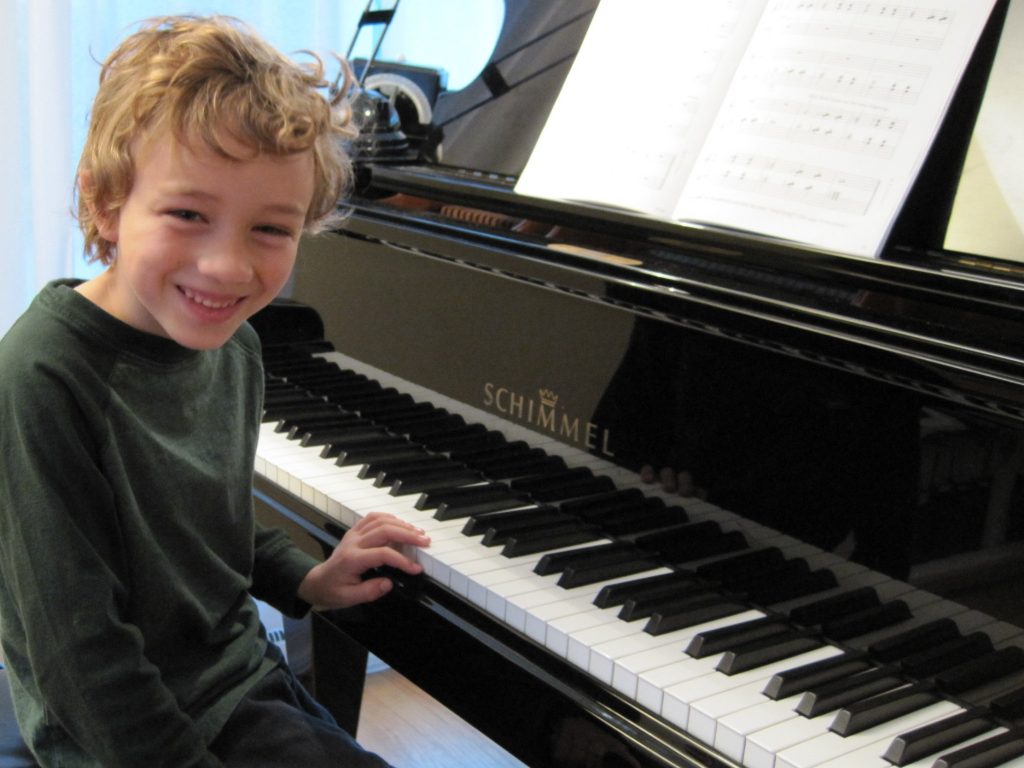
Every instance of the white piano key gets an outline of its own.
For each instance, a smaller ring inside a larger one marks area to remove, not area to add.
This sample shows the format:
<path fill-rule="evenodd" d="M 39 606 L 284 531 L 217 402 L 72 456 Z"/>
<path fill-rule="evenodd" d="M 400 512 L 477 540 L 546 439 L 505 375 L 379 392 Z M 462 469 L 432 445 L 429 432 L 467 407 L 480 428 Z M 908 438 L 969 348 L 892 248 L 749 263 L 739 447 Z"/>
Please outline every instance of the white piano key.
<path fill-rule="evenodd" d="M 892 768 L 892 764 L 878 755 L 879 744 L 873 743 L 845 755 L 830 762 L 828 768 Z M 903 768 L 932 768 L 936 759 L 943 754 L 948 754 L 952 749 L 947 749 L 909 764 Z M 981 740 L 986 739 L 1006 731 L 1006 728 L 999 728 L 958 743 L 954 749 L 962 748 Z M 881 746 L 883 753 L 889 742 L 885 741 Z M 1000 768 L 1006 768 L 1014 763 L 1005 763 Z"/>
<path fill-rule="evenodd" d="M 815 662 L 836 655 L 840 650 L 828 645 L 776 662 L 731 676 L 716 672 L 673 687 L 665 691 L 664 697 L 676 699 L 678 708 L 688 707 L 687 729 L 710 745 L 715 743 L 718 721 L 728 714 L 750 707 L 752 702 L 769 701 L 762 693 L 765 685 L 773 674 L 798 665 Z"/>
<path fill-rule="evenodd" d="M 776 768 L 812 768 L 840 758 L 858 749 L 873 745 L 881 755 L 896 735 L 960 711 L 959 707 L 952 702 L 942 701 L 853 735 L 844 737 L 827 730 L 827 722 L 821 733 L 779 751 L 776 756 Z M 830 722 L 833 718 L 827 715 L 813 720 Z"/>

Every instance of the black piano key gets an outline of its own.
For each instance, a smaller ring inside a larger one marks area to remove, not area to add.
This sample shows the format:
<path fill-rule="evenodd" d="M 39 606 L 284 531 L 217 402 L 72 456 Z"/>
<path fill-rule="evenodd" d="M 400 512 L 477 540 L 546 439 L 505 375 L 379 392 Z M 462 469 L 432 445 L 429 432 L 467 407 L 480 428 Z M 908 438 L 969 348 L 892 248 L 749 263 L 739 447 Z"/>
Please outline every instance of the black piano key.
<path fill-rule="evenodd" d="M 337 403 L 350 410 L 359 411 L 365 406 L 393 402 L 398 393 L 392 388 L 382 388 L 374 382 L 374 383 L 356 387 L 342 387 L 318 388 L 318 393 L 323 395 L 331 402 Z"/>
<path fill-rule="evenodd" d="M 424 452 L 425 453 L 413 457 L 370 463 L 362 467 L 358 474 L 360 478 L 366 479 L 375 478 L 375 485 L 382 486 L 397 479 L 398 473 L 409 472 L 420 469 L 444 466 L 451 466 L 450 460 L 446 457 Z"/>
<path fill-rule="evenodd" d="M 959 664 L 990 652 L 993 648 L 990 638 L 982 632 L 976 632 L 969 635 L 946 641 L 932 648 L 902 659 L 899 663 L 901 670 L 910 677 L 920 679 L 933 675 L 945 669 L 953 668 Z"/>
<path fill-rule="evenodd" d="M 688 521 L 688 517 L 684 509 L 678 506 L 666 507 L 651 506 L 645 507 L 638 511 L 625 512 L 615 516 L 607 515 L 601 518 L 600 523 L 603 529 L 614 535 L 621 536 L 633 536 L 672 527 Z"/>
<path fill-rule="evenodd" d="M 772 605 L 802 597 L 828 591 L 838 586 L 838 582 L 833 572 L 827 569 L 818 569 L 802 575 L 792 575 L 778 580 L 770 578 L 763 580 L 759 583 L 750 584 L 747 588 L 749 598 L 754 602 L 761 605 Z"/>
<path fill-rule="evenodd" d="M 480 473 L 469 468 L 432 472 L 423 472 L 411 477 L 403 477 L 390 486 L 389 495 L 396 496 L 419 494 L 432 490 L 448 488 L 453 486 L 477 483 L 484 479 Z"/>
<path fill-rule="evenodd" d="M 721 591 L 716 587 L 698 582 L 690 586 L 682 586 L 669 591 L 660 590 L 657 594 L 651 593 L 631 597 L 625 601 L 618 615 L 623 621 L 634 621 L 659 614 L 665 616 L 683 612 L 721 596 Z"/>
<path fill-rule="evenodd" d="M 941 618 L 872 643 L 867 649 L 872 658 L 884 663 L 893 662 L 932 647 L 937 643 L 955 639 L 961 635 L 956 622 L 948 618 Z"/>
<path fill-rule="evenodd" d="M 849 736 L 930 705 L 942 699 L 932 682 L 924 681 L 902 687 L 852 703 L 839 710 L 829 729 L 842 736 Z"/>
<path fill-rule="evenodd" d="M 299 440 L 305 432 L 319 431 L 334 427 L 361 424 L 368 425 L 373 423 L 355 414 L 341 410 L 337 410 L 332 413 L 318 417 L 286 418 L 279 421 L 275 427 L 275 431 L 286 434 L 289 439 Z"/>
<path fill-rule="evenodd" d="M 493 479 L 512 480 L 541 477 L 558 474 L 566 471 L 567 467 L 563 458 L 558 456 L 543 455 L 519 458 L 500 462 L 494 462 L 477 465 L 479 469 Z"/>
<path fill-rule="evenodd" d="M 610 478 L 603 476 L 594 476 L 587 468 L 577 468 L 558 473 L 514 479 L 509 482 L 512 488 L 528 492 L 536 501 L 551 502 L 580 497 L 611 490 L 615 487 Z"/>
<path fill-rule="evenodd" d="M 562 533 L 555 536 L 526 536 L 510 539 L 505 545 L 501 554 L 508 557 L 515 557 L 533 554 L 562 547 L 598 540 L 603 535 L 596 529 L 584 525 L 575 530 Z"/>
<path fill-rule="evenodd" d="M 304 412 L 309 406 L 310 400 L 309 395 L 304 395 L 292 401 L 282 402 L 264 403 L 262 422 L 276 422 L 293 414 Z"/>
<path fill-rule="evenodd" d="M 559 586 L 567 589 L 601 582 L 637 573 L 648 571 L 658 566 L 657 561 L 650 559 L 635 558 L 615 562 L 574 565 L 565 569 L 557 582 Z"/>
<path fill-rule="evenodd" d="M 990 711 L 996 716 L 1008 720 L 1016 720 L 1024 718 L 1024 687 L 1020 687 L 994 698 L 989 704 Z"/>
<path fill-rule="evenodd" d="M 539 575 L 548 575 L 560 572 L 573 566 L 602 564 L 636 559 L 642 555 L 633 545 L 625 542 L 615 542 L 561 552 L 554 552 L 543 555 L 538 561 L 533 570 Z M 559 513 L 565 514 L 564 508 L 559 507 Z"/>
<path fill-rule="evenodd" d="M 788 614 L 790 620 L 799 625 L 806 626 L 816 626 L 850 614 L 854 612 L 880 604 L 880 600 L 875 590 L 869 587 L 863 587 L 816 601 L 793 609 Z"/>
<path fill-rule="evenodd" d="M 466 426 L 464 419 L 460 416 L 450 414 L 441 419 L 400 426 L 389 425 L 395 430 L 408 435 L 412 440 L 428 444 L 432 439 L 454 434 L 463 434 Z"/>
<path fill-rule="evenodd" d="M 635 541 L 639 546 L 655 550 L 662 544 L 670 545 L 677 541 L 689 541 L 715 538 L 721 536 L 723 532 L 720 524 L 714 521 L 707 520 L 698 522 L 680 524 L 671 529 L 655 533 L 646 533 L 635 537 Z"/>
<path fill-rule="evenodd" d="M 339 452 L 335 460 L 336 465 L 344 467 L 357 466 L 366 467 L 370 465 L 379 466 L 383 463 L 400 460 L 406 460 L 429 455 L 424 448 L 401 438 L 394 445 L 376 445 L 372 447 L 350 447 Z M 363 477 L 373 476 L 377 473 L 367 469 Z"/>
<path fill-rule="evenodd" d="M 382 472 L 408 471 L 422 467 L 434 467 L 449 464 L 449 458 L 428 453 L 421 447 L 420 452 L 411 457 L 400 457 L 370 462 L 360 467 L 357 476 L 363 479 L 377 478 Z"/>
<path fill-rule="evenodd" d="M 514 539 L 525 545 L 526 541 L 536 541 L 545 545 L 535 551 L 544 551 L 553 548 L 543 543 L 547 540 L 560 540 L 561 536 L 574 533 L 581 530 L 580 522 L 573 518 L 567 517 L 562 520 L 554 522 L 539 522 L 521 521 L 512 526 L 490 527 L 483 534 L 480 544 L 490 547 L 503 545 Z"/>
<path fill-rule="evenodd" d="M 761 572 L 745 570 L 735 572 L 725 571 L 721 576 L 722 583 L 742 590 L 753 589 L 765 586 L 766 582 L 788 581 L 786 580 L 806 578 L 810 572 L 810 567 L 804 558 L 795 558 L 791 559 L 784 559 L 780 562 L 766 564 Z"/>
<path fill-rule="evenodd" d="M 739 648 L 726 651 L 715 669 L 727 675 L 737 674 L 802 654 L 823 646 L 824 642 L 821 638 L 806 631 L 791 630 L 783 635 L 773 635 L 761 641 L 747 644 Z"/>
<path fill-rule="evenodd" d="M 490 439 L 484 426 L 479 424 L 470 424 L 462 426 L 440 430 L 433 434 L 429 434 L 416 437 L 417 441 L 421 442 L 432 450 L 440 452 L 447 452 L 452 448 L 463 443 Z"/>
<path fill-rule="evenodd" d="M 404 412 L 399 410 L 381 421 L 395 431 L 404 433 L 411 427 L 427 425 L 446 424 L 459 424 L 458 419 L 445 409 L 431 406 L 427 408 L 417 408 Z"/>
<path fill-rule="evenodd" d="M 416 403 L 409 394 L 399 394 L 395 397 L 385 400 L 365 404 L 359 409 L 362 415 L 384 422 L 401 417 L 406 417 L 421 413 L 427 413 L 434 407 L 427 403 Z"/>
<path fill-rule="evenodd" d="M 699 633 L 692 638 L 684 650 L 690 657 L 701 658 L 723 652 L 730 649 L 768 636 L 779 635 L 789 630 L 789 625 L 783 621 L 769 617 L 765 617 L 717 629 Z"/>
<path fill-rule="evenodd" d="M 841 619 L 835 619 L 822 625 L 822 631 L 825 636 L 831 639 L 840 641 L 845 640 L 896 624 L 902 621 L 912 618 L 912 613 L 904 601 L 896 600 L 872 608 L 868 608 Z"/>
<path fill-rule="evenodd" d="M 1009 760 L 1024 755 L 1024 728 L 1016 728 L 943 755 L 936 760 L 932 768 L 996 768 Z"/>
<path fill-rule="evenodd" d="M 895 737 L 883 753 L 883 758 L 897 766 L 905 766 L 941 752 L 967 740 L 994 729 L 996 725 L 987 719 L 977 710 L 968 710 L 924 725 Z"/>
<path fill-rule="evenodd" d="M 737 555 L 733 555 L 698 566 L 694 571 L 698 576 L 713 581 L 721 581 L 747 579 L 751 577 L 760 577 L 786 562 L 784 555 L 776 546 L 751 550 Z"/>
<path fill-rule="evenodd" d="M 508 511 L 527 506 L 532 504 L 529 498 L 515 493 L 511 493 L 505 498 L 496 498 L 472 502 L 443 502 L 438 505 L 434 515 L 434 519 L 447 520 L 472 517 L 491 512 Z"/>
<path fill-rule="evenodd" d="M 873 664 L 864 652 L 853 651 L 803 665 L 775 674 L 766 685 L 763 694 L 774 700 L 782 699 L 834 680 L 845 678 L 872 668 Z"/>
<path fill-rule="evenodd" d="M 335 441 L 323 446 L 319 454 L 321 458 L 330 459 L 337 459 L 344 454 L 348 457 L 351 452 L 368 449 L 382 449 L 406 447 L 414 447 L 414 445 L 404 438 L 399 436 L 392 435 L 386 433 L 360 436 L 354 436 L 349 439 L 343 439 Z M 354 461 L 350 463 L 367 463 Z"/>
<path fill-rule="evenodd" d="M 455 450 L 459 451 L 479 449 L 484 449 L 490 446 L 500 445 L 505 442 L 504 436 L 499 432 L 492 430 L 487 430 L 480 425 L 480 429 L 468 429 L 464 432 L 431 438 L 427 443 L 432 450 L 441 451 L 451 454 Z"/>
<path fill-rule="evenodd" d="M 403 469 L 386 469 L 378 473 L 374 482 L 374 486 L 394 488 L 403 483 L 403 495 L 411 492 L 412 483 L 422 480 L 428 481 L 428 485 L 421 487 L 419 491 L 436 486 L 429 484 L 438 479 L 459 477 L 464 475 L 468 477 L 479 478 L 480 474 L 474 470 L 449 462 L 442 462 L 435 465 L 428 464 L 418 467 L 411 467 Z M 453 481 L 449 485 L 458 484 Z M 441 487 L 447 487 L 442 483 Z"/>
<path fill-rule="evenodd" d="M 833 711 L 859 700 L 893 689 L 904 683 L 904 679 L 889 669 L 871 669 L 813 687 L 803 693 L 794 711 L 806 717 L 815 717 L 823 713 Z"/>
<path fill-rule="evenodd" d="M 665 589 L 672 590 L 698 583 L 694 576 L 684 571 L 671 573 L 648 577 L 607 585 L 600 590 L 594 601 L 594 605 L 600 608 L 610 607 L 623 604 L 629 599 L 652 589 Z"/>
<path fill-rule="evenodd" d="M 467 455 L 463 455 L 458 451 L 453 451 L 452 455 L 472 464 L 483 471 L 489 472 L 493 469 L 500 469 L 508 464 L 523 461 L 527 462 L 549 457 L 541 448 L 532 448 L 524 441 L 514 441 L 505 444 L 480 451 L 471 452 Z"/>
<path fill-rule="evenodd" d="M 737 551 L 747 548 L 747 542 L 743 534 L 736 530 L 723 531 L 720 525 L 712 521 L 683 524 L 671 529 L 642 534 L 634 538 L 638 545 L 658 554 L 671 563 L 684 563 Z"/>
<path fill-rule="evenodd" d="M 459 460 L 483 470 L 487 462 L 497 462 L 506 460 L 534 452 L 544 456 L 542 449 L 532 448 L 524 441 L 518 440 L 500 444 L 480 450 L 467 451 L 463 450 L 452 450 L 451 457 L 455 460 Z"/>
<path fill-rule="evenodd" d="M 737 614 L 747 610 L 747 606 L 741 602 L 724 599 L 720 596 L 716 595 L 710 597 L 708 604 L 677 613 L 669 614 L 653 614 L 644 629 L 644 632 L 655 636 Z"/>
<path fill-rule="evenodd" d="M 635 488 L 628 489 L 618 489 L 608 492 L 570 500 L 563 503 L 562 508 L 568 513 L 590 521 L 597 521 L 603 516 L 624 511 L 633 511 L 642 506 L 649 500 L 653 506 L 663 507 L 664 503 L 661 499 L 645 497 L 639 489 Z"/>
<path fill-rule="evenodd" d="M 961 694 L 967 691 L 1024 669 L 1024 649 L 1016 646 L 1009 646 L 967 661 L 949 670 L 938 673 L 935 677 L 935 684 L 943 691 L 952 695 Z"/>
<path fill-rule="evenodd" d="M 338 406 L 324 401 L 319 401 L 311 404 L 290 414 L 279 420 L 275 428 L 276 432 L 290 434 L 294 428 L 310 424 L 321 424 L 334 421 L 341 422 L 362 418 L 356 414 L 346 411 Z"/>
<path fill-rule="evenodd" d="M 300 444 L 305 447 L 315 447 L 335 444 L 339 446 L 345 446 L 367 438 L 378 437 L 395 437 L 383 427 L 370 424 L 353 424 L 349 426 L 324 430 L 306 431 L 298 439 Z"/>
<path fill-rule="evenodd" d="M 322 403 L 326 402 L 323 398 L 312 394 L 301 388 L 288 388 L 264 393 L 264 407 L 273 407 L 296 406 L 296 410 L 307 407 L 313 403 Z"/>
<path fill-rule="evenodd" d="M 515 509 L 481 513 L 468 520 L 461 531 L 466 535 L 482 535 L 489 529 L 504 530 L 515 530 L 519 528 L 531 528 L 539 525 L 578 522 L 573 518 L 563 513 L 556 507 L 552 505 L 532 505 Z"/>
<path fill-rule="evenodd" d="M 510 488 L 504 483 L 489 482 L 479 486 L 452 489 L 447 491 L 439 491 L 424 495 L 414 503 L 416 509 L 424 510 L 437 508 L 442 504 L 475 503 L 486 500 L 519 498 L 525 500 L 526 496 L 513 494 Z"/>

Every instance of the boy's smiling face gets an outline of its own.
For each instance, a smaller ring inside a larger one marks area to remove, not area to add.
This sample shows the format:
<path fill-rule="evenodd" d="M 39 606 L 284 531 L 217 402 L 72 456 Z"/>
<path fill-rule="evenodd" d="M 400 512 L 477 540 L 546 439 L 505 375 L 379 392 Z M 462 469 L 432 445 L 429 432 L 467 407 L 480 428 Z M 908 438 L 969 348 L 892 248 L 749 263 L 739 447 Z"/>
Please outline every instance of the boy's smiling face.
<path fill-rule="evenodd" d="M 268 304 L 283 287 L 293 267 L 314 184 L 312 152 L 281 156 L 254 154 L 244 146 L 226 142 L 226 148 L 240 160 L 223 157 L 199 140 L 184 145 L 168 131 L 160 131 L 135 145 L 133 184 L 124 205 L 115 214 L 97 216 L 101 235 L 116 246 L 116 258 L 102 274 L 79 287 L 80 291 L 103 309 L 137 329 L 165 337 L 191 349 L 212 349 L 223 345 L 246 319 Z"/>

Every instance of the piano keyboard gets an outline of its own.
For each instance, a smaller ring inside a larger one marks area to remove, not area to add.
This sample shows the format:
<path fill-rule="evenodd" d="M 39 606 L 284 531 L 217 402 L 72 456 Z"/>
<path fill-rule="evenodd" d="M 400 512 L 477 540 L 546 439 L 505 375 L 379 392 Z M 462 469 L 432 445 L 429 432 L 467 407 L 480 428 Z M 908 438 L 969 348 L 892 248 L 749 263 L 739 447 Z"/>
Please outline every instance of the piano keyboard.
<path fill-rule="evenodd" d="M 430 548 L 409 553 L 423 565 L 426 575 L 522 635 L 740 765 L 752 768 L 836 768 L 1024 766 L 1024 731 L 1016 725 L 1024 714 L 1024 639 L 1020 629 L 885 576 L 696 499 L 673 498 L 614 464 L 336 353 L 278 357 L 269 348 L 266 415 L 258 445 L 255 471 L 348 528 L 371 511 L 387 511 L 424 529 L 433 539 Z M 623 534 L 614 503 L 642 491 L 656 534 Z M 505 468 L 504 459 L 484 460 L 520 440 L 523 477 L 558 477 L 570 490 L 492 469 L 503 485 L 473 466 Z M 693 556 L 687 563 L 644 555 L 662 540 Z M 349 415 L 322 399 L 355 398 Z M 395 436 L 405 431 L 432 448 L 428 453 Z M 476 455 L 481 459 L 452 466 L 452 458 Z M 459 503 L 472 504 L 473 517 L 459 513 Z M 591 514 L 580 498 L 608 512 Z M 437 421 L 437 408 L 458 416 Z M 385 474 L 366 472 L 364 460 Z M 758 576 L 763 559 L 771 576 Z M 406 425 L 380 431 L 378 423 Z M 349 383 L 333 382 L 342 369 Z"/>

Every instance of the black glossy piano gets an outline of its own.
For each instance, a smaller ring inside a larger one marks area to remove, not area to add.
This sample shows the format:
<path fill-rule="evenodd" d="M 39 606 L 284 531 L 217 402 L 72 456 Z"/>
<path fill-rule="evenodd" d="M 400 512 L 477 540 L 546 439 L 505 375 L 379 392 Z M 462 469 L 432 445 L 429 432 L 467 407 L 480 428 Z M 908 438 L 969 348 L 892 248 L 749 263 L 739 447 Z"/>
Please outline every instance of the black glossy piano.
<path fill-rule="evenodd" d="M 254 484 L 257 512 L 316 554 L 326 553 L 359 517 L 379 508 L 415 521 L 433 536 L 421 577 L 396 576 L 399 589 L 377 604 L 315 617 L 311 683 L 343 723 L 355 727 L 367 651 L 374 653 L 529 766 L 749 766 L 755 768 L 1024 765 L 1024 482 L 1024 263 L 943 248 L 953 196 L 1008 4 L 1000 3 L 882 259 L 865 260 L 736 233 L 665 223 L 619 211 L 523 198 L 512 189 L 581 39 L 594 3 L 511 3 L 491 64 L 467 89 L 437 95 L 430 124 L 399 152 L 383 151 L 360 164 L 360 181 L 343 228 L 306 241 L 287 295 L 253 320 L 264 342 L 267 395 Z M 644 482 L 645 466 L 673 482 Z"/>

